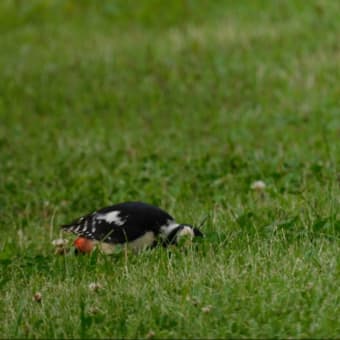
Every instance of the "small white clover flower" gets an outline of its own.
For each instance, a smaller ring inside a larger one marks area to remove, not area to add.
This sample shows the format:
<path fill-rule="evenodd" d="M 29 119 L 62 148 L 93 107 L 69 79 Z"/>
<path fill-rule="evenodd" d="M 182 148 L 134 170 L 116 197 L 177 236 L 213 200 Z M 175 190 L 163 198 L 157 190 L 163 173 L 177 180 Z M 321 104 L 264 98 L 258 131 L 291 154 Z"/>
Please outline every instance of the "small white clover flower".
<path fill-rule="evenodd" d="M 55 246 L 55 254 L 62 255 L 66 254 L 69 250 L 69 247 L 68 249 L 67 245 L 69 241 L 66 239 L 59 238 L 52 241 L 52 245 Z"/>
<path fill-rule="evenodd" d="M 62 247 L 66 245 L 68 244 L 66 243 L 70 242 L 66 239 L 58 238 L 60 239 L 56 239 L 52 241 L 52 245 L 54 245 L 56 247 Z"/>
<path fill-rule="evenodd" d="M 261 180 L 256 180 L 258 181 L 254 181 L 251 185 L 251 189 L 256 191 L 260 192 L 265 190 L 266 186 L 265 182 L 264 182 Z"/>
<path fill-rule="evenodd" d="M 42 294 L 40 292 L 36 292 L 33 297 L 33 300 L 39 303 L 41 303 L 42 298 Z"/>
<path fill-rule="evenodd" d="M 93 306 L 89 308 L 89 313 L 93 315 L 96 315 L 101 313 L 101 311 L 98 307 L 94 306 Z"/>
<path fill-rule="evenodd" d="M 98 283 L 93 282 L 89 284 L 88 288 L 93 291 L 97 291 L 102 288 L 102 285 Z"/>
<path fill-rule="evenodd" d="M 201 311 L 204 313 L 209 313 L 211 311 L 212 307 L 211 305 L 206 305 L 208 306 L 202 307 Z"/>
<path fill-rule="evenodd" d="M 151 330 L 147 333 L 146 338 L 147 339 L 151 339 L 155 337 L 155 332 L 152 330 Z"/>

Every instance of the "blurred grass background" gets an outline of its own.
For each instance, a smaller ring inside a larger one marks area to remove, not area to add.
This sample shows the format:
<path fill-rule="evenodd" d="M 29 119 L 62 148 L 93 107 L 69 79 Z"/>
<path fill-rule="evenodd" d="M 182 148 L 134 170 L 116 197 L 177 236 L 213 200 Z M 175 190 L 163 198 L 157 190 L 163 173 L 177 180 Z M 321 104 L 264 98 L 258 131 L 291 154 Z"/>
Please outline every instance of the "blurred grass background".
<path fill-rule="evenodd" d="M 3 0 L 0 5 L 0 172 L 0 258 L 2 262 L 1 290 L 6 301 L 0 310 L 4 321 L 0 329 L 4 337 L 146 337 L 152 329 L 156 337 L 338 337 L 340 332 L 336 316 L 339 309 L 339 211 L 339 146 L 340 126 L 339 97 L 339 3 L 335 1 L 210 1 L 206 0 L 136 1 L 25 1 Z M 113 275 L 111 263 L 101 258 L 85 259 L 65 257 L 65 261 L 54 257 L 50 241 L 59 236 L 58 225 L 103 206 L 127 200 L 142 200 L 161 206 L 182 222 L 197 224 L 206 216 L 210 217 L 204 229 L 207 236 L 200 250 L 169 260 L 162 249 L 133 258 L 116 260 Z M 99 320 L 84 307 L 89 279 L 109 282 L 110 289 L 98 297 Z M 43 286 L 51 297 L 38 314 L 30 296 Z M 184 302 L 193 298 L 201 298 L 202 307 L 212 305 L 215 313 L 197 314 L 201 309 Z M 250 190 L 251 182 L 261 179 L 268 185 L 262 196 Z M 141 313 L 142 308 L 152 308 L 148 314 Z M 130 290 L 146 294 L 132 296 Z M 123 308 L 114 312 L 111 305 Z M 23 292 L 18 302 L 18 289 Z"/>

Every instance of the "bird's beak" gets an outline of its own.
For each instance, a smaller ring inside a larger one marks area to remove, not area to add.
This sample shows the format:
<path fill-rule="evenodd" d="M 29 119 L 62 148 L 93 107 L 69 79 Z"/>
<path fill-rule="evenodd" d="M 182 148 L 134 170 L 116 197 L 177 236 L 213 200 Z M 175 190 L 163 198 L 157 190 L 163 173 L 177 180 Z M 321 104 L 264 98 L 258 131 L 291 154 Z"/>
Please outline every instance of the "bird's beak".
<path fill-rule="evenodd" d="M 197 237 L 203 237 L 204 236 L 202 232 L 197 228 L 194 227 L 193 229 L 194 233 L 194 236 Z"/>

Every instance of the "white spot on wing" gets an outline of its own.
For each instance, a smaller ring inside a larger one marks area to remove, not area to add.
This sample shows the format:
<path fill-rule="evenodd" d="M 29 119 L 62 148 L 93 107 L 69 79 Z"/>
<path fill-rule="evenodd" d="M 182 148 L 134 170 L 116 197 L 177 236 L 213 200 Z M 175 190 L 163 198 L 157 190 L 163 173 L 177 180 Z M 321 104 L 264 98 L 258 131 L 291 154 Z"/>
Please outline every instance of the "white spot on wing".
<path fill-rule="evenodd" d="M 86 219 L 83 227 L 82 229 L 82 233 L 83 232 L 87 231 L 87 227 L 89 227 L 87 225 L 88 223 Z"/>
<path fill-rule="evenodd" d="M 125 222 L 124 220 L 119 217 L 120 211 L 115 210 L 105 214 L 98 214 L 96 217 L 97 220 L 104 220 L 108 223 L 114 223 L 119 226 L 123 225 Z"/>

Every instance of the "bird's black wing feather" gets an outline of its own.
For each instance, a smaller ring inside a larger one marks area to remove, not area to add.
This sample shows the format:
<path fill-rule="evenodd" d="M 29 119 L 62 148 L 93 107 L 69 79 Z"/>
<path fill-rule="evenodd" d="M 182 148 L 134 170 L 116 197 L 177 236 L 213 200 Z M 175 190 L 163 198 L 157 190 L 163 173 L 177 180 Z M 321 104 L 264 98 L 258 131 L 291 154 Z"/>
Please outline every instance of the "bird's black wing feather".
<path fill-rule="evenodd" d="M 61 226 L 65 231 L 69 231 L 79 235 L 90 239 L 104 241 L 110 243 L 123 243 L 134 240 L 144 235 L 146 232 L 151 231 L 158 235 L 161 227 L 173 220 L 172 216 L 159 208 L 142 202 L 125 202 L 104 208 L 75 220 L 73 223 Z M 116 215 L 116 219 L 111 217 Z"/>

